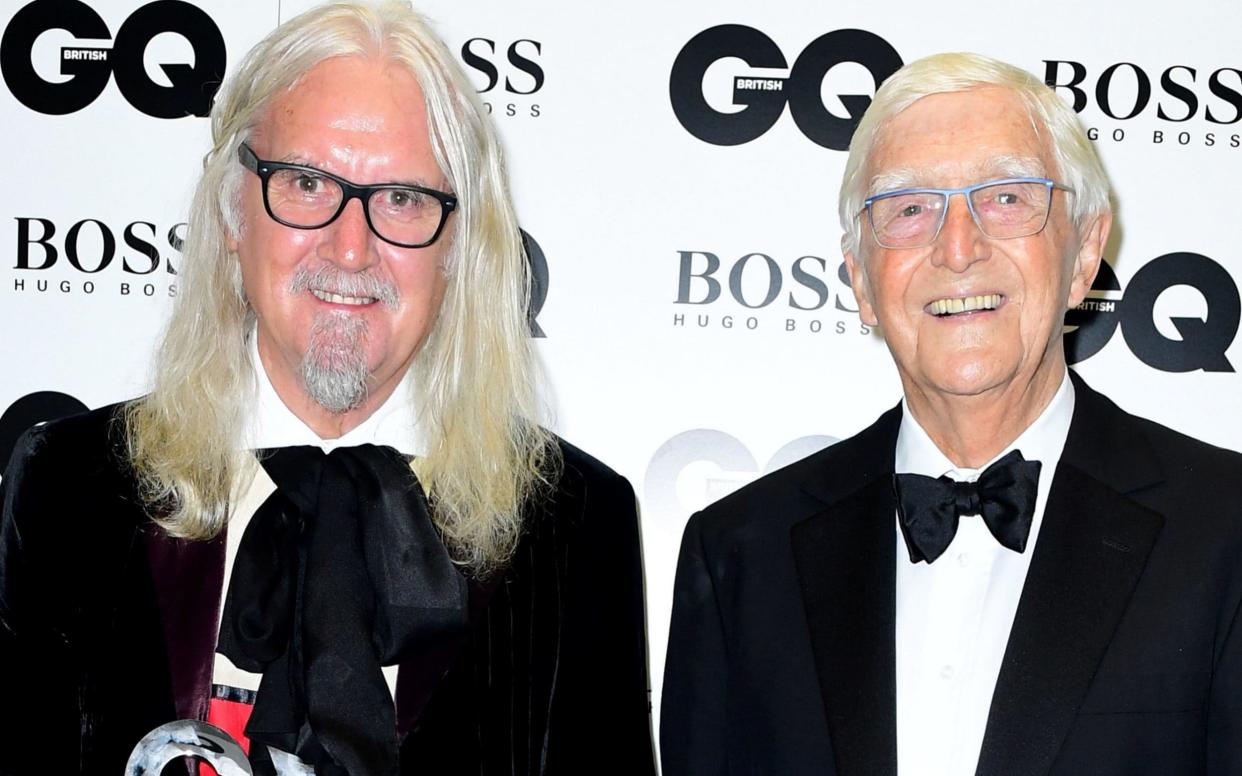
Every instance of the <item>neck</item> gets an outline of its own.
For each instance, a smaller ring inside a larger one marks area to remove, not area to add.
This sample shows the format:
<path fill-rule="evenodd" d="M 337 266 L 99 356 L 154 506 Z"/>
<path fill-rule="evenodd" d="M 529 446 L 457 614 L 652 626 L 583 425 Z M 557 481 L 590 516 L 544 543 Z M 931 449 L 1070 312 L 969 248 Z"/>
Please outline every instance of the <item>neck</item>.
<path fill-rule="evenodd" d="M 906 400 L 912 414 L 937 447 L 957 467 L 977 469 L 994 459 L 1035 422 L 1056 395 L 1066 372 L 1063 360 L 1058 366 L 1019 384 L 1015 381 L 977 395 L 959 395 L 942 392 L 930 392 L 906 382 L 905 390 Z"/>
<path fill-rule="evenodd" d="M 370 392 L 364 402 L 356 408 L 339 414 L 330 412 L 312 400 L 296 385 L 291 388 L 284 388 L 273 379 L 273 385 L 278 396 L 294 415 L 322 439 L 336 439 L 346 434 L 363 423 L 380 408 L 393 392 L 395 385 L 385 386 L 381 389 Z"/>

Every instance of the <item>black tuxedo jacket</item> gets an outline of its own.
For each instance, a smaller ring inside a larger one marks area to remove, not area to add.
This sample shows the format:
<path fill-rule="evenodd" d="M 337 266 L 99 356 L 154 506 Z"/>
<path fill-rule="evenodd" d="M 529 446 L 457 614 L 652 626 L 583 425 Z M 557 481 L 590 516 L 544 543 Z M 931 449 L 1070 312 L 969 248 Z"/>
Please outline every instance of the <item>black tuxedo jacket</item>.
<path fill-rule="evenodd" d="M 1242 774 L 1242 455 L 1215 448 L 1125 413 L 1075 376 L 1075 410 L 993 696 L 977 771 L 978 776 L 1161 776 Z M 661 741 L 665 776 L 740 774 L 888 776 L 897 773 L 895 715 L 895 565 L 898 551 L 892 478 L 899 406 L 858 435 L 761 479 L 692 517 L 685 531 L 677 575 L 662 704 Z"/>
<path fill-rule="evenodd" d="M 146 518 L 124 455 L 122 422 L 111 407 L 34 428 L 19 441 L 0 487 L 3 505 L 0 550 L 0 773 L 119 776 L 136 741 L 164 721 L 205 717 L 223 572 L 223 541 L 191 542 L 172 540 Z M 396 689 L 403 772 L 423 774 L 654 774 L 646 664 L 642 580 L 634 494 L 623 477 L 564 442 L 564 472 L 553 499 L 527 511 L 525 533 L 507 572 L 487 586 L 471 586 L 472 633 L 431 674 L 421 666 L 401 666 Z"/>

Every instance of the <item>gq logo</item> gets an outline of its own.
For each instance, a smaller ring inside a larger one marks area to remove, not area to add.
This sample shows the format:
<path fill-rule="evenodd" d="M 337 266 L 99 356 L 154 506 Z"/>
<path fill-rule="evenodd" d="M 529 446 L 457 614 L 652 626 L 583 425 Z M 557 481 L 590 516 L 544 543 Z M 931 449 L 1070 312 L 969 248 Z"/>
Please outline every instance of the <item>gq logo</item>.
<path fill-rule="evenodd" d="M 781 50 L 767 35 L 749 26 L 720 24 L 696 35 L 683 47 L 673 63 L 670 80 L 670 98 L 674 113 L 687 132 L 710 144 L 732 146 L 754 141 L 776 124 L 787 102 L 794 121 L 806 137 L 824 148 L 846 151 L 853 133 L 872 96 L 863 94 L 838 94 L 847 115 L 837 115 L 826 106 L 821 91 L 828 72 L 841 63 L 857 63 L 868 71 L 876 87 L 904 64 L 895 49 L 878 35 L 859 29 L 835 30 L 815 39 L 799 54 L 791 69 Z M 750 68 L 788 70 L 788 77 L 773 77 L 744 74 L 733 75 L 731 102 L 741 110 L 726 113 L 710 106 L 704 93 L 704 80 L 710 67 L 723 59 L 739 59 Z"/>
<path fill-rule="evenodd" d="M 1225 355 L 1237 334 L 1242 310 L 1238 288 L 1228 272 L 1218 262 L 1197 253 L 1178 252 L 1163 255 L 1140 268 L 1129 283 L 1123 298 L 1119 280 L 1108 262 L 1102 263 L 1091 292 L 1084 302 L 1067 313 L 1065 342 L 1068 361 L 1075 364 L 1099 353 L 1119 327 L 1133 354 L 1149 366 L 1166 372 L 1236 372 Z M 1165 292 L 1177 287 L 1189 287 L 1201 296 L 1207 312 L 1201 317 L 1167 316 L 1173 336 L 1165 333 L 1157 323 L 1158 302 Z"/>
<path fill-rule="evenodd" d="M 46 31 L 67 30 L 77 41 L 106 41 L 112 37 L 105 20 L 87 4 L 78 0 L 36 0 L 15 13 L 0 41 L 0 72 L 15 98 L 31 110 L 50 115 L 68 115 L 89 106 L 103 91 L 112 75 L 123 97 L 137 110 L 156 118 L 178 118 L 189 115 L 207 116 L 226 67 L 226 47 L 219 29 L 206 13 L 183 0 L 157 0 L 139 8 L 119 26 L 111 49 L 101 45 L 61 47 L 59 54 L 59 73 L 67 78 L 60 82 L 46 80 L 34 69 L 33 56 L 36 42 Z M 157 83 L 148 74 L 144 62 L 148 46 L 155 37 L 169 32 L 183 37 L 193 48 L 193 63 L 159 64 L 168 84 Z"/>
<path fill-rule="evenodd" d="M 546 338 L 546 334 L 538 324 L 537 318 L 546 301 L 548 290 L 548 266 L 544 252 L 532 236 L 524 230 L 520 230 L 523 251 L 527 260 L 529 276 L 528 324 L 531 338 Z"/>
<path fill-rule="evenodd" d="M 0 474 L 5 470 L 17 441 L 25 431 L 39 423 L 87 411 L 88 407 L 75 397 L 60 392 L 50 391 L 40 391 L 23 396 L 12 403 L 0 416 Z"/>
<path fill-rule="evenodd" d="M 655 514 L 671 518 L 685 515 L 721 498 L 758 477 L 808 456 L 838 441 L 835 437 L 820 435 L 803 436 L 784 445 L 772 455 L 764 467 L 760 468 L 757 460 L 744 443 L 729 433 L 712 429 L 692 429 L 677 434 L 659 447 L 653 455 L 644 478 L 644 504 Z M 680 481 L 688 475 L 693 478 L 687 500 L 679 498 Z"/>

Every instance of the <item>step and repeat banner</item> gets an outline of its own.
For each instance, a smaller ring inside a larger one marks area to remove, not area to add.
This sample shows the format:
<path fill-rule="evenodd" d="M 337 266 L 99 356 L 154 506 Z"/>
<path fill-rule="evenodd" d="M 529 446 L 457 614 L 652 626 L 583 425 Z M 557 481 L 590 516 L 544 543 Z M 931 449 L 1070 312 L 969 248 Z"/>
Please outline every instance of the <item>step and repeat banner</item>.
<path fill-rule="evenodd" d="M 758 476 L 857 431 L 899 399 L 899 385 L 879 333 L 860 323 L 840 255 L 836 197 L 851 132 L 879 82 L 904 62 L 946 49 L 982 52 L 1022 66 L 1052 85 L 1080 114 L 1106 163 L 1116 190 L 1117 227 L 1094 292 L 1067 320 L 1068 347 L 1081 375 L 1128 409 L 1222 446 L 1242 449 L 1242 345 L 1238 340 L 1242 264 L 1242 55 L 1237 44 L 1242 5 L 1230 0 L 1085 4 L 1060 0 L 1027 5 L 826 2 L 591 3 L 426 0 L 421 5 L 469 71 L 506 144 L 517 205 L 535 271 L 536 336 L 548 377 L 547 403 L 553 428 L 629 477 L 641 501 L 647 577 L 651 663 L 657 709 L 675 560 L 682 527 L 691 512 Z M 6 149 L 0 163 L 0 463 L 22 429 L 36 421 L 134 396 L 148 385 L 151 349 L 176 292 L 188 201 L 207 141 L 213 74 L 232 67 L 271 27 L 312 4 L 301 0 L 9 0 L 0 11 L 0 100 Z"/>

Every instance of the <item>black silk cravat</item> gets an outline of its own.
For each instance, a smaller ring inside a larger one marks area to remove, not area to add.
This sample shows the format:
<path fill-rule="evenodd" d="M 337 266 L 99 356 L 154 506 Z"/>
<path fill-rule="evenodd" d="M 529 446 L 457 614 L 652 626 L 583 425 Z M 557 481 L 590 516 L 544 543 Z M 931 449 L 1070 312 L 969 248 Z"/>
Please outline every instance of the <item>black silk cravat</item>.
<path fill-rule="evenodd" d="M 322 776 L 390 776 L 399 772 L 396 712 L 380 667 L 416 658 L 463 634 L 468 625 L 468 583 L 454 565 L 431 520 L 425 498 L 404 457 L 390 448 L 366 445 L 324 452 L 317 447 L 291 447 L 260 454 L 260 462 L 278 487 L 253 515 L 239 546 L 224 607 L 217 649 L 241 669 L 263 675 L 247 729 L 256 774 L 272 772 L 263 743 L 298 756 Z"/>
<path fill-rule="evenodd" d="M 912 562 L 934 562 L 947 548 L 954 538 L 961 515 L 980 515 L 991 533 L 1002 546 L 1019 553 L 1025 550 L 1034 513 L 1041 464 L 1037 461 L 1025 461 L 1019 450 L 1013 450 L 985 469 L 975 483 L 957 482 L 945 476 L 936 478 L 915 474 L 895 474 L 894 481 L 901 528 Z"/>

